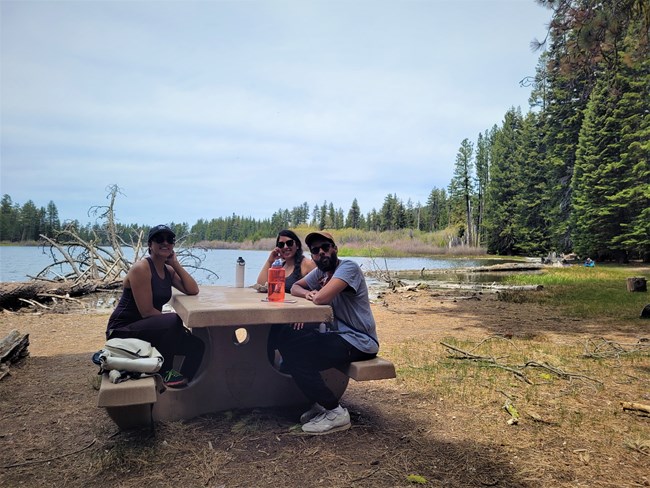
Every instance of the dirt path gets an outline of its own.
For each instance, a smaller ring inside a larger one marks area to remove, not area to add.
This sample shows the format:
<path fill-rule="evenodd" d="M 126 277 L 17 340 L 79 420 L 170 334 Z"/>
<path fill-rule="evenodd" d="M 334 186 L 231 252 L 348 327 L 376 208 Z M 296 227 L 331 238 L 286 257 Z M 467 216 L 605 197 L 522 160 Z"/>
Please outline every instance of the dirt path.
<path fill-rule="evenodd" d="M 650 336 L 650 323 L 641 331 L 637 323 L 572 319 L 534 305 L 499 302 L 494 295 L 478 295 L 471 299 L 453 300 L 450 296 L 424 291 L 384 295 L 374 306 L 384 356 L 396 362 L 399 379 L 350 385 L 343 399 L 352 413 L 353 429 L 328 436 L 312 437 L 299 434 L 294 427 L 299 411 L 262 410 L 220 413 L 184 422 L 159 424 L 154 434 L 144 431 L 120 433 L 96 403 L 96 368 L 90 361 L 91 354 L 102 347 L 107 313 L 5 313 L 0 316 L 0 337 L 14 329 L 30 333 L 30 357 L 0 381 L 0 486 L 85 486 L 102 483 L 120 487 L 169 486 L 249 487 L 253 486 L 338 487 L 350 486 L 377 487 L 414 486 L 408 475 L 421 475 L 431 487 L 563 487 L 650 486 L 647 467 L 650 462 L 650 419 L 621 413 L 616 401 L 622 397 L 650 403 L 650 362 L 647 355 L 637 358 L 634 374 L 616 375 L 600 389 L 567 383 L 558 391 L 568 418 L 561 422 L 524 422 L 517 426 L 506 426 L 500 391 L 518 388 L 515 378 L 504 385 L 485 385 L 491 393 L 472 399 L 461 393 L 473 373 L 436 390 L 426 386 L 426 376 L 414 383 L 406 349 L 416 356 L 443 359 L 448 354 L 438 342 L 451 338 L 478 341 L 496 335 L 511 341 L 524 340 L 561 348 L 591 337 L 605 336 L 609 339 L 627 342 Z M 545 406 L 556 405 L 551 396 L 534 399 L 543 417 Z M 603 418 L 612 419 L 606 436 L 600 423 Z M 568 422 L 578 414 L 583 418 L 576 429 Z M 588 421 L 590 410 L 606 411 Z M 624 445 L 629 441 L 637 443 L 636 448 Z"/>

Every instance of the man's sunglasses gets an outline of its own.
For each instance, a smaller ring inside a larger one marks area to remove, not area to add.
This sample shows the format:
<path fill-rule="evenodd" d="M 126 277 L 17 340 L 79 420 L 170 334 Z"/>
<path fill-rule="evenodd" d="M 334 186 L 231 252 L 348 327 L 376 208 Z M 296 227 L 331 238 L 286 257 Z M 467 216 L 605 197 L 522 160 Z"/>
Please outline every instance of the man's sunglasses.
<path fill-rule="evenodd" d="M 288 248 L 292 248 L 294 246 L 295 242 L 293 239 L 289 239 L 286 241 L 278 241 L 277 243 L 277 247 L 281 249 L 285 247 L 285 244 Z"/>
<path fill-rule="evenodd" d="M 332 245 L 331 243 L 326 242 L 318 246 L 314 246 L 310 248 L 310 252 L 313 254 L 319 254 L 321 248 L 326 254 L 331 249 Z"/>
<path fill-rule="evenodd" d="M 175 237 L 174 237 L 170 235 L 162 234 L 158 234 L 151 239 L 158 244 L 161 244 L 165 242 L 165 241 L 170 244 L 175 244 Z"/>

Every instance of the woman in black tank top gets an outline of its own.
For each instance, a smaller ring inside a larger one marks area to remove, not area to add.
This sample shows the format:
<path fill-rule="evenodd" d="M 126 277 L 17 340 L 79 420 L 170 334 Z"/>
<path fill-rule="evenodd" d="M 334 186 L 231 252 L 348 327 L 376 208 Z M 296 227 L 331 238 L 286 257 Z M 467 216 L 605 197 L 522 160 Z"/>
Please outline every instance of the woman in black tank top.
<path fill-rule="evenodd" d="M 158 225 L 150 230 L 148 238 L 149 256 L 133 264 L 124 280 L 124 291 L 117 306 L 109 319 L 106 338 L 136 338 L 150 342 L 164 357 L 161 373 L 166 385 L 170 387 L 183 387 L 194 377 L 202 359 L 204 348 L 202 340 L 192 335 L 176 313 L 162 313 L 162 308 L 171 298 L 173 287 L 188 295 L 196 295 L 200 291 L 197 283 L 178 261 L 174 251 L 175 233 L 166 225 Z M 182 365 L 179 372 L 173 369 L 175 356 L 183 356 Z"/>
<path fill-rule="evenodd" d="M 286 273 L 285 288 L 286 292 L 290 293 L 291 286 L 297 281 L 303 277 L 316 267 L 314 261 L 309 258 L 305 258 L 303 253 L 301 240 L 293 231 L 285 229 L 280 231 L 276 239 L 276 246 L 271 252 L 266 262 L 263 266 L 258 276 L 257 283 L 264 286 L 268 279 L 268 271 L 276 259 L 281 259 Z"/>
<path fill-rule="evenodd" d="M 293 231 L 285 229 L 280 231 L 276 239 L 276 246 L 271 252 L 266 262 L 263 266 L 258 276 L 257 282 L 260 286 L 266 284 L 268 279 L 268 270 L 276 259 L 283 259 L 283 267 L 285 270 L 285 287 L 286 293 L 290 294 L 290 290 L 294 283 L 298 281 L 316 267 L 314 261 L 310 258 L 306 258 L 303 253 L 301 240 Z M 267 348 L 268 360 L 274 365 L 279 362 L 279 357 L 276 352 L 277 346 L 277 338 L 283 325 L 273 325 L 270 330 Z"/>

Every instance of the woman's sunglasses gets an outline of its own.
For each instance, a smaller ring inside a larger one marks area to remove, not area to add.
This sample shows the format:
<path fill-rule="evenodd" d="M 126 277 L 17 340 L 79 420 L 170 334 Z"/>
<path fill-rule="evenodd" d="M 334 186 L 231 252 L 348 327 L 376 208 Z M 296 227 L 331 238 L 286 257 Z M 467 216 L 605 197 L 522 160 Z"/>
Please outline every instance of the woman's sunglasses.
<path fill-rule="evenodd" d="M 293 239 L 289 239 L 286 241 L 278 241 L 277 243 L 277 247 L 281 249 L 285 247 L 285 244 L 288 248 L 292 248 L 294 246 L 295 242 Z"/>
<path fill-rule="evenodd" d="M 165 241 L 170 244 L 175 244 L 175 237 L 174 237 L 170 235 L 162 234 L 158 234 L 151 239 L 158 244 L 161 244 L 165 242 Z"/>
<path fill-rule="evenodd" d="M 313 254 L 319 254 L 321 248 L 326 254 L 329 251 L 333 244 L 326 242 L 319 246 L 315 246 L 310 248 L 310 252 Z"/>

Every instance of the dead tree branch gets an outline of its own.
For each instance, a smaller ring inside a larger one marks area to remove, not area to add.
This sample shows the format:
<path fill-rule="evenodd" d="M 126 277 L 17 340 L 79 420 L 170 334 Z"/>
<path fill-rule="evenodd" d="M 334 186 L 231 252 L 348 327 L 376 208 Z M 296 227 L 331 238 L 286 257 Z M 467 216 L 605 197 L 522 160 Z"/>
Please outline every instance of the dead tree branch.
<path fill-rule="evenodd" d="M 534 361 L 528 361 L 522 365 L 509 365 L 500 363 L 493 357 L 480 356 L 443 342 L 439 343 L 454 352 L 461 355 L 455 355 L 449 356 L 453 359 L 470 360 L 479 362 L 488 367 L 496 367 L 511 372 L 524 381 L 529 384 L 534 384 L 527 377 L 523 371 L 527 368 L 540 368 L 551 372 L 560 378 L 569 380 L 574 378 L 590 380 L 601 385 L 604 384 L 599 380 L 582 374 L 567 372 L 560 369 L 547 363 L 541 363 Z"/>
<path fill-rule="evenodd" d="M 496 359 L 492 357 L 479 356 L 443 342 L 439 343 L 449 349 L 457 353 L 461 354 L 461 356 L 451 356 L 452 359 L 466 359 L 479 362 L 488 367 L 494 367 L 508 371 L 514 374 L 523 381 L 529 384 L 533 384 L 531 380 L 529 380 L 523 372 L 514 367 L 505 365 L 498 363 Z"/>
<path fill-rule="evenodd" d="M 635 343 L 631 344 L 625 344 L 612 341 L 602 338 L 588 339 L 585 343 L 583 357 L 599 359 L 608 358 L 620 358 L 621 356 L 636 353 L 650 351 L 650 342 L 646 339 L 641 339 Z"/>

